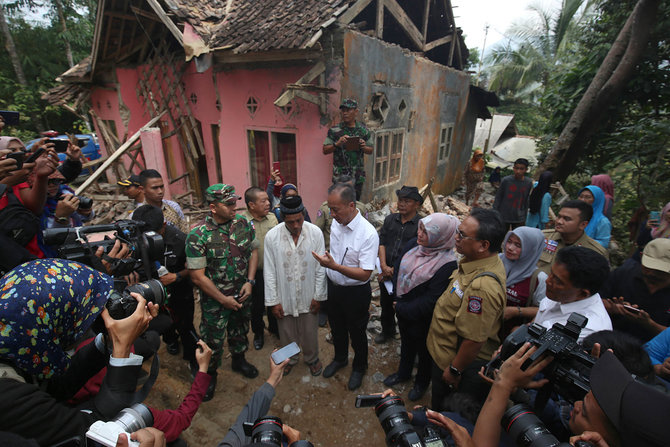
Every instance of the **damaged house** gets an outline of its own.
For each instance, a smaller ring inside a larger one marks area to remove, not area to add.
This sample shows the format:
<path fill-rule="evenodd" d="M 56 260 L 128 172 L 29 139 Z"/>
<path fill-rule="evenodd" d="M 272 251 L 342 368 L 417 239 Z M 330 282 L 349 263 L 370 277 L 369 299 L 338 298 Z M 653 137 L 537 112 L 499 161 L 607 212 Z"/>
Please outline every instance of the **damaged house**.
<path fill-rule="evenodd" d="M 422 186 L 434 177 L 433 190 L 443 193 L 452 191 L 460 184 L 462 169 L 470 155 L 477 117 L 490 117 L 485 106 L 496 96 L 470 85 L 469 76 L 464 70 L 468 54 L 448 0 L 99 0 L 92 55 L 59 77 L 61 85 L 44 95 L 50 101 L 90 119 L 109 157 L 122 145 L 129 148 L 115 169 L 117 175 L 150 167 L 166 173 L 167 197 L 201 199 L 204 186 L 219 182 L 234 184 L 240 193 L 253 184 L 265 188 L 273 161 L 279 163 L 284 180 L 296 184 L 309 210 L 315 210 L 324 199 L 332 174 L 332 155 L 322 155 L 322 145 L 329 127 L 339 122 L 339 103 L 344 98 L 355 98 L 359 104 L 359 118 L 375 133 L 375 152 L 365 157 L 367 177 L 362 199 L 391 198 L 402 184 Z"/>

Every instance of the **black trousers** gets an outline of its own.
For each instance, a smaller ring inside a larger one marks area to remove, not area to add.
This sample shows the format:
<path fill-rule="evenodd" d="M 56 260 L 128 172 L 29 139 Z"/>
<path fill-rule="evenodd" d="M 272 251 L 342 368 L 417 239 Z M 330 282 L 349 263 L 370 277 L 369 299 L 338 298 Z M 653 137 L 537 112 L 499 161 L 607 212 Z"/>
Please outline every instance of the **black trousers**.
<path fill-rule="evenodd" d="M 466 394 L 472 397 L 478 402 L 483 403 L 490 389 L 490 385 L 478 376 L 478 372 L 482 366 L 486 365 L 487 361 L 477 359 L 462 371 L 462 375 L 457 390 L 451 390 L 446 383 L 442 380 L 443 370 L 431 358 L 432 366 L 431 377 L 432 375 L 432 385 L 431 408 L 435 411 L 441 411 L 444 407 L 443 403 L 445 398 L 454 391 Z"/>
<path fill-rule="evenodd" d="M 368 347 L 366 329 L 369 318 L 369 308 L 371 300 L 371 287 L 369 283 L 356 286 L 339 286 L 328 280 L 329 284 L 329 303 L 328 316 L 333 338 L 333 342 L 335 350 L 335 361 L 344 362 L 348 361 L 348 354 L 349 338 L 355 355 L 352 366 L 352 370 L 363 372 L 368 368 Z"/>
<path fill-rule="evenodd" d="M 418 354 L 418 366 L 415 383 L 426 386 L 431 382 L 431 369 L 432 361 L 426 345 L 426 341 L 430 325 L 430 320 L 426 321 L 417 321 L 407 320 L 398 315 L 398 326 L 401 337 L 401 348 L 400 361 L 398 369 L 398 375 L 402 378 L 410 378 L 414 364 L 414 360 Z"/>
<path fill-rule="evenodd" d="M 268 331 L 276 335 L 278 331 L 277 321 L 273 315 L 270 308 L 265 306 L 264 301 L 264 287 L 263 270 L 257 270 L 255 276 L 256 285 L 252 288 L 251 329 L 255 335 L 262 335 L 265 327 L 262 315 L 267 314 L 268 322 Z"/>
<path fill-rule="evenodd" d="M 190 333 L 193 332 L 197 333 L 193 324 L 194 314 L 194 298 L 192 292 L 182 294 L 178 293 L 174 293 L 171 297 L 170 301 L 169 312 L 173 322 L 169 329 L 163 335 L 163 340 L 168 344 L 176 341 L 181 338 L 183 350 L 183 359 L 195 364 L 195 356 L 196 342 L 193 338 Z"/>
<path fill-rule="evenodd" d="M 396 331 L 395 312 L 393 306 L 393 297 L 389 295 L 383 281 L 380 284 L 380 296 L 381 318 L 380 318 L 382 329 L 382 333 L 388 337 L 391 337 L 395 335 Z"/>

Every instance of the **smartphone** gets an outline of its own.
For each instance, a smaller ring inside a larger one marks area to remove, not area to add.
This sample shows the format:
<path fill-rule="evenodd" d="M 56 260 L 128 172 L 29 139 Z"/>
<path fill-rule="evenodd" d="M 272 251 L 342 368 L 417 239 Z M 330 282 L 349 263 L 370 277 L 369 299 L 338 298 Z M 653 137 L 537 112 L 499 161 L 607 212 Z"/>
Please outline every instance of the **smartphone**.
<path fill-rule="evenodd" d="M 382 399 L 382 394 L 376 394 L 374 395 L 359 395 L 356 397 L 355 406 L 357 408 L 371 407 L 376 406 L 378 402 Z"/>
<path fill-rule="evenodd" d="M 236 294 L 232 297 L 238 302 L 242 302 L 239 300 L 241 299 L 241 295 L 240 294 Z"/>
<path fill-rule="evenodd" d="M 280 162 L 273 162 L 272 167 L 273 171 L 280 171 Z"/>
<path fill-rule="evenodd" d="M 637 313 L 641 312 L 641 309 L 633 307 L 634 306 L 626 305 L 624 303 L 623 307 L 628 310 L 633 312 Z"/>
<path fill-rule="evenodd" d="M 200 339 L 201 339 L 198 335 L 194 330 L 189 330 L 189 334 L 190 336 L 193 340 L 196 345 L 197 349 L 201 350 L 199 351 L 202 352 L 203 350 L 203 348 L 199 345 L 197 344 Z"/>
<path fill-rule="evenodd" d="M 7 158 L 11 158 L 15 160 L 17 165 L 16 169 L 20 169 L 22 168 L 25 157 L 25 153 L 23 152 L 14 152 L 6 155 Z"/>
<path fill-rule="evenodd" d="M 15 111 L 8 111 L 0 110 L 0 115 L 4 121 L 5 125 L 15 125 L 19 124 L 19 121 L 20 113 Z"/>
<path fill-rule="evenodd" d="M 649 216 L 649 220 L 658 222 L 660 220 L 660 216 L 662 214 L 658 211 L 651 211 Z"/>
<path fill-rule="evenodd" d="M 280 364 L 290 357 L 291 357 L 301 352 L 300 347 L 294 342 L 291 343 L 272 353 L 271 357 L 273 361 L 276 365 Z"/>
<path fill-rule="evenodd" d="M 66 152 L 70 142 L 69 140 L 59 139 L 54 139 L 52 138 L 47 141 L 54 144 L 54 150 L 58 153 L 64 153 Z"/>
<path fill-rule="evenodd" d="M 25 160 L 24 159 L 24 163 L 32 163 L 44 153 L 46 149 L 42 146 L 34 152 Z"/>

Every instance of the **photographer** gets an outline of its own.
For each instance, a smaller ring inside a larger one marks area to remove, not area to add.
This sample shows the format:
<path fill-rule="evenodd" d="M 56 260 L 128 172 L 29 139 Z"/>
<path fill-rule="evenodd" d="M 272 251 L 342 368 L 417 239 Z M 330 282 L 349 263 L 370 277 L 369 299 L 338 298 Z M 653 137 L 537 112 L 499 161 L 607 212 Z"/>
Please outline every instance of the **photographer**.
<path fill-rule="evenodd" d="M 0 390 L 3 396 L 0 406 L 0 431 L 8 431 L 37 441 L 39 445 L 52 445 L 74 438 L 84 439 L 86 431 L 94 421 L 111 419 L 122 409 L 131 405 L 142 358 L 130 353 L 132 343 L 146 328 L 157 311 L 157 306 L 146 302 L 138 293 L 132 296 L 139 302 L 133 314 L 123 319 L 113 320 L 104 307 L 112 288 L 112 278 L 79 263 L 56 259 L 30 261 L 11 271 L 0 280 Z M 67 407 L 64 402 L 82 387 L 86 381 L 107 365 L 108 370 L 99 394 L 91 401 L 76 408 Z M 108 331 L 106 337 L 99 334 L 94 341 L 70 357 L 66 350 L 75 345 L 99 315 Z M 111 345 L 111 357 L 105 342 Z"/>

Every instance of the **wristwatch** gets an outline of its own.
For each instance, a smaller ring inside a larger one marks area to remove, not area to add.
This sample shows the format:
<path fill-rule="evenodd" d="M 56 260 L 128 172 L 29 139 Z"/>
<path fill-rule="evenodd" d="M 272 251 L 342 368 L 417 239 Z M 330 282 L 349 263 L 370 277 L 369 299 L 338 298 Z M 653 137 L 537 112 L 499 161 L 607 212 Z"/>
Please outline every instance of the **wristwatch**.
<path fill-rule="evenodd" d="M 450 374 L 456 377 L 460 377 L 462 374 L 463 373 L 452 365 L 451 366 L 450 364 L 449 369 Z"/>
<path fill-rule="evenodd" d="M 246 282 L 250 283 L 252 286 L 253 288 L 256 284 L 256 281 L 253 279 L 247 279 Z"/>

